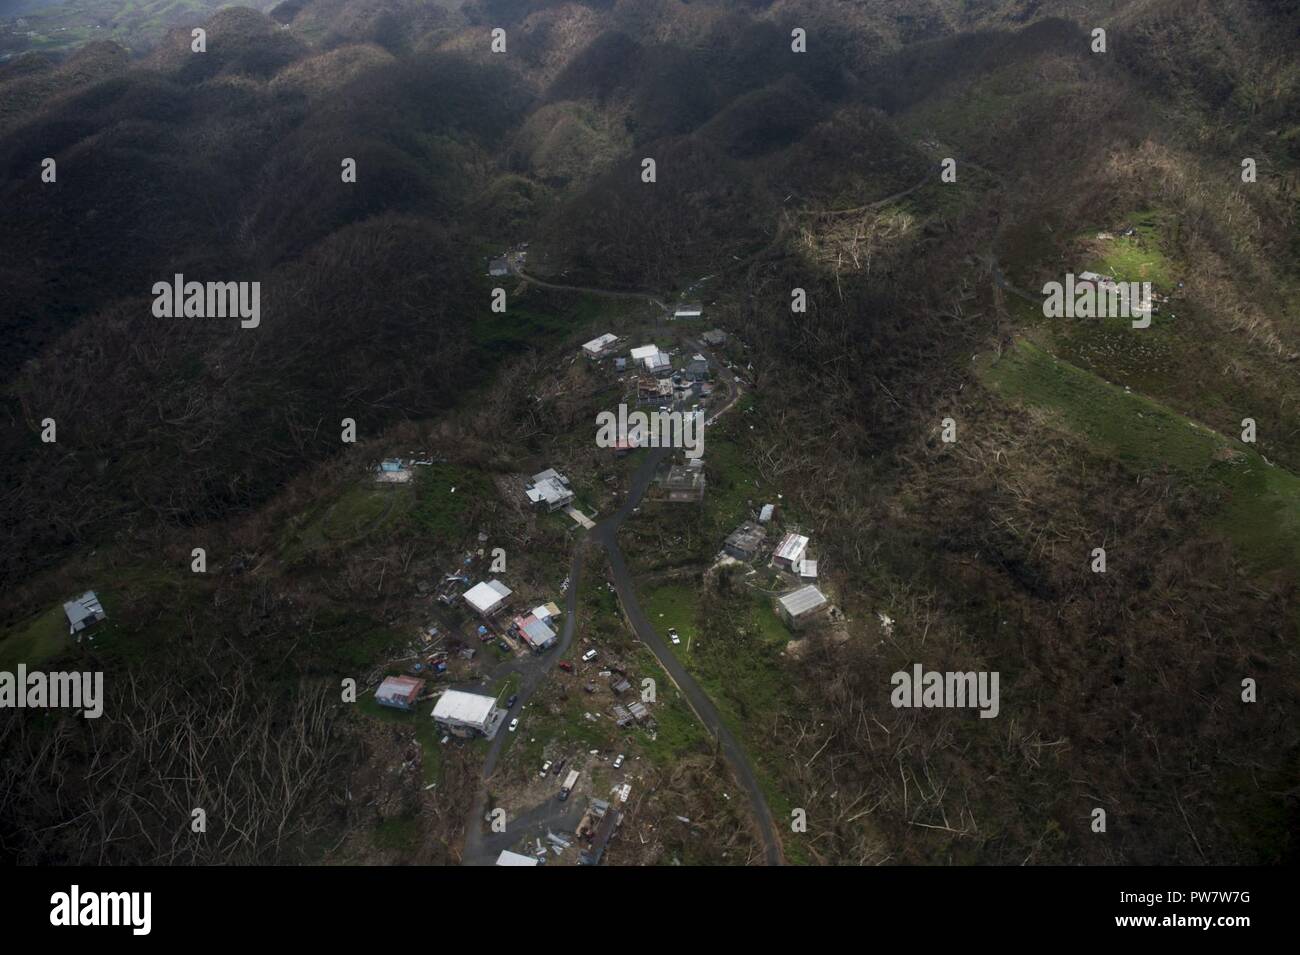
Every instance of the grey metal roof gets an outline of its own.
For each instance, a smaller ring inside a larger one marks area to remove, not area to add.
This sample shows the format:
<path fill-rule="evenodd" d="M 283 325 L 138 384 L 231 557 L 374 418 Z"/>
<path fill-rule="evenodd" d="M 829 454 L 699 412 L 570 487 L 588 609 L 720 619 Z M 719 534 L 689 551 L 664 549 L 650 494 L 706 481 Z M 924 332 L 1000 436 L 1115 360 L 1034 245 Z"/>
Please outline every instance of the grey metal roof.
<path fill-rule="evenodd" d="M 788 614 L 795 617 L 808 613 L 819 608 L 827 603 L 826 598 L 816 586 L 808 585 L 783 596 L 778 600 Z"/>

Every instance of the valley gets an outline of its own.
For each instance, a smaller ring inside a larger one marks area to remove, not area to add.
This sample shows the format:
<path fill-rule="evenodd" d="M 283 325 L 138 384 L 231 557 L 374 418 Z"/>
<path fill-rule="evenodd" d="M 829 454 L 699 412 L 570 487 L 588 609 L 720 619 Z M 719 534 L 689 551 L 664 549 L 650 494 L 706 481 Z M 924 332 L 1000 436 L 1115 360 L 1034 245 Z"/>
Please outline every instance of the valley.
<path fill-rule="evenodd" d="M 392 3 L 296 0 L 259 6 L 121 5 L 93 37 L 94 3 L 41 7 L 42 40 L 0 50 L 0 145 L 3 522 L 0 668 L 71 667 L 104 673 L 106 702 L 91 734 L 55 714 L 0 713 L 4 789 L 0 852 L 20 864 L 236 864 L 571 865 L 1271 865 L 1295 859 L 1300 689 L 1300 312 L 1300 73 L 1294 64 L 1295 10 L 1264 0 L 851 3 L 847 0 Z M 600 437 L 600 421 L 701 411 L 703 455 Z M 891 698 L 897 673 L 971 674 L 987 705 L 898 705 Z M 1150 289 L 1149 312 L 1051 312 L 1053 287 L 1072 303 L 1079 285 Z M 108 614 L 81 638 L 69 631 L 65 602 L 92 590 Z M 193 804 L 208 809 L 209 839 L 183 836 Z M 182 302 L 181 278 L 207 283 L 209 301 Z M 206 27 L 208 53 L 189 52 L 191 25 Z M 42 158 L 57 158 L 57 182 L 41 182 Z"/>

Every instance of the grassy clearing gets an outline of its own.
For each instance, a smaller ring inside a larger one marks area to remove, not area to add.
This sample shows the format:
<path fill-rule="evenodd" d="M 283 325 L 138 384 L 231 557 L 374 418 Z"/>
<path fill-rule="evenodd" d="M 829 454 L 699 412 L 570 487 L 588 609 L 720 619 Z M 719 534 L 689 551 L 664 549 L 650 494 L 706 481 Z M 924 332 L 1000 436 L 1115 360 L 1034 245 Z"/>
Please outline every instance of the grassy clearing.
<path fill-rule="evenodd" d="M 366 481 L 350 487 L 333 499 L 322 502 L 288 524 L 281 539 L 282 558 L 291 565 L 329 546 L 355 543 L 394 526 L 411 510 L 415 494 L 409 486 L 378 486 Z"/>
<path fill-rule="evenodd" d="M 439 463 L 431 466 L 416 468 L 415 501 L 409 518 L 421 530 L 440 539 L 456 540 L 466 538 L 473 530 L 469 525 L 472 517 L 481 505 L 496 496 L 491 482 L 482 472 L 449 464 Z"/>
<path fill-rule="evenodd" d="M 702 509 L 703 519 L 701 523 L 715 539 L 716 549 L 720 549 L 723 539 L 762 504 L 777 502 L 777 489 L 762 479 L 747 450 L 749 425 L 758 421 L 758 405 L 752 395 L 746 395 L 722 418 L 707 430 L 706 455 L 706 471 L 709 483 Z"/>
<path fill-rule="evenodd" d="M 1152 282 L 1157 291 L 1167 291 L 1175 283 L 1175 267 L 1162 250 L 1164 233 L 1163 214 L 1156 210 L 1142 210 L 1132 214 L 1127 221 L 1138 233 L 1133 237 L 1120 236 L 1100 242 L 1100 254 L 1089 266 L 1089 270 L 1111 275 L 1121 282 Z"/>
<path fill-rule="evenodd" d="M 995 363 L 987 363 L 980 369 L 983 378 L 999 395 L 1058 413 L 1063 424 L 1086 440 L 1093 449 L 1112 455 L 1136 472 L 1170 468 L 1221 493 L 1223 504 L 1212 517 L 1213 525 L 1233 541 L 1244 560 L 1259 570 L 1293 567 L 1300 558 L 1300 478 L 1281 468 L 1270 466 L 1250 447 L 1229 439 L 1141 395 L 1131 393 L 1024 340 Z"/>
<path fill-rule="evenodd" d="M 46 612 L 17 625 L 0 637 L 0 668 L 12 672 L 20 662 L 30 667 L 72 649 L 73 643 L 68 631 L 67 620 L 60 605 L 56 605 Z"/>

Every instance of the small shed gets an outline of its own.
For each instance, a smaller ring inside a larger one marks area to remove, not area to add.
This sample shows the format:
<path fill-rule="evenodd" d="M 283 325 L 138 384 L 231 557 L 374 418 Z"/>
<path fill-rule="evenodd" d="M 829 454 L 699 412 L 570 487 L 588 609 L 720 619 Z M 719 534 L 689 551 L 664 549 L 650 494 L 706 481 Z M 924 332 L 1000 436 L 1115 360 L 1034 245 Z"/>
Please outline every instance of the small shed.
<path fill-rule="evenodd" d="M 88 591 L 76 598 L 64 603 L 63 608 L 69 623 L 69 634 L 79 633 L 99 622 L 106 619 L 107 615 L 95 591 Z"/>

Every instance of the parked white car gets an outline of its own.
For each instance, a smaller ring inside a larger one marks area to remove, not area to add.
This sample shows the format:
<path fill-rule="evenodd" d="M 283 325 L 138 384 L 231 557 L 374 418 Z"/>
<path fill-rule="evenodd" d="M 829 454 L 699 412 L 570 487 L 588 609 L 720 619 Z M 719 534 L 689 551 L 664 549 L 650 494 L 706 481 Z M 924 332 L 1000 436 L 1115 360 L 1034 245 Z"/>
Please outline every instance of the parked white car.
<path fill-rule="evenodd" d="M 624 761 L 624 754 L 619 754 L 614 761 L 612 765 L 615 770 L 621 767 Z"/>
<path fill-rule="evenodd" d="M 511 721 L 508 727 L 509 732 L 513 732 L 517 730 L 519 723 L 518 717 L 511 720 Z"/>
<path fill-rule="evenodd" d="M 546 760 L 543 765 L 539 774 L 540 777 L 545 777 L 550 769 L 552 765 L 552 760 Z"/>
<path fill-rule="evenodd" d="M 680 638 L 676 629 L 671 627 L 668 631 L 668 635 L 671 641 L 675 645 L 680 644 Z"/>
<path fill-rule="evenodd" d="M 588 662 L 595 658 L 598 652 L 594 649 L 590 649 L 581 658 L 583 662 Z"/>

